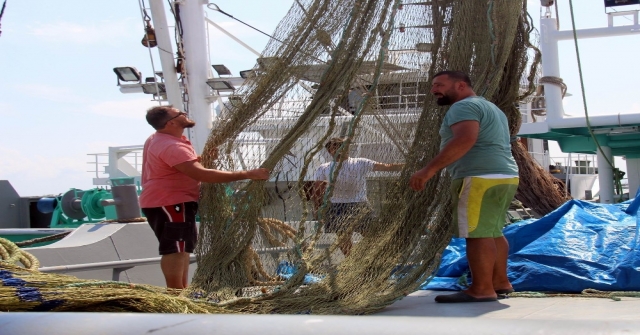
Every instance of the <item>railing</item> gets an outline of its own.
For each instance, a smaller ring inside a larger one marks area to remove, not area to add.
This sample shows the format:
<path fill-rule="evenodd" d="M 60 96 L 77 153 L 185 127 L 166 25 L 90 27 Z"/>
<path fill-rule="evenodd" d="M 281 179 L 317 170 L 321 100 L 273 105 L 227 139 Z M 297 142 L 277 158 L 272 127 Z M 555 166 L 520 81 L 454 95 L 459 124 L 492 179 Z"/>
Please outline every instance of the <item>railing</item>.
<path fill-rule="evenodd" d="M 119 280 L 121 272 L 131 269 L 137 266 L 159 264 L 162 257 L 154 257 L 152 258 L 147 258 L 132 260 L 126 260 L 103 262 L 90 263 L 44 267 L 39 268 L 39 272 L 50 273 L 61 273 L 109 269 L 113 269 L 112 280 L 117 281 Z M 192 254 L 190 256 L 190 264 L 195 263 L 196 261 L 196 256 Z"/>
<path fill-rule="evenodd" d="M 89 156 L 93 156 L 95 160 L 87 162 L 88 165 L 93 165 L 93 169 L 88 170 L 87 172 L 89 172 L 93 174 L 95 174 L 95 178 L 100 178 L 100 173 L 104 173 L 105 171 L 105 167 L 109 165 L 108 160 L 108 153 L 95 153 L 91 154 L 86 154 Z M 105 162 L 104 160 L 105 156 L 107 161 Z"/>
<path fill-rule="evenodd" d="M 569 174 L 567 175 L 576 174 L 597 174 L 598 171 L 596 155 L 588 154 L 580 154 L 570 153 L 563 157 L 550 157 L 551 164 L 555 167 L 556 173 Z"/>
<path fill-rule="evenodd" d="M 140 175 L 142 163 L 142 146 L 123 146 L 121 147 L 109 147 L 109 153 L 96 153 L 88 154 L 88 156 L 94 156 L 93 160 L 86 163 L 94 167 L 86 171 L 94 174 L 93 184 L 97 186 L 105 185 L 110 186 L 109 178 L 127 176 Z"/>

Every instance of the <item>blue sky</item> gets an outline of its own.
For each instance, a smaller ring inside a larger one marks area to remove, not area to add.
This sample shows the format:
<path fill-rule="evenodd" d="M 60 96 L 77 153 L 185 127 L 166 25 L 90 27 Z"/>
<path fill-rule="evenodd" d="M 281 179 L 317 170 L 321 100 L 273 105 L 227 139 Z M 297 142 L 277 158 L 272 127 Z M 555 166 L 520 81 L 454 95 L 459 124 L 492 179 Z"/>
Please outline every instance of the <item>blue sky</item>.
<path fill-rule="evenodd" d="M 144 119 L 144 111 L 153 104 L 146 94 L 120 94 L 112 68 L 118 66 L 134 66 L 147 76 L 152 72 L 147 49 L 140 44 L 143 33 L 138 1 L 132 0 L 93 1 L 69 0 L 54 2 L 37 0 L 9 0 L 2 22 L 0 41 L 0 128 L 0 179 L 8 179 L 22 196 L 63 193 L 70 188 L 92 188 L 88 153 L 106 152 L 109 146 L 142 144 L 152 130 Z M 639 68 L 634 55 L 640 54 L 640 32 L 637 36 L 579 41 L 590 115 L 614 113 L 640 113 L 637 84 Z M 292 4 L 292 0 L 215 0 L 218 6 L 235 17 L 267 32 L 271 33 Z M 256 56 L 211 27 L 212 63 L 226 64 L 234 74 L 254 66 Z M 565 111 L 578 115 L 583 113 L 574 47 L 570 41 L 560 45 L 562 75 L 573 96 L 565 101 Z M 266 37 L 217 12 L 207 11 L 209 17 L 258 51 L 262 51 L 267 41 Z M 579 0 L 576 10 L 577 28 L 599 27 L 607 25 L 602 0 Z M 561 30 L 571 29 L 567 0 L 559 0 Z M 537 26 L 539 16 L 539 1 L 530 0 L 529 10 Z"/>

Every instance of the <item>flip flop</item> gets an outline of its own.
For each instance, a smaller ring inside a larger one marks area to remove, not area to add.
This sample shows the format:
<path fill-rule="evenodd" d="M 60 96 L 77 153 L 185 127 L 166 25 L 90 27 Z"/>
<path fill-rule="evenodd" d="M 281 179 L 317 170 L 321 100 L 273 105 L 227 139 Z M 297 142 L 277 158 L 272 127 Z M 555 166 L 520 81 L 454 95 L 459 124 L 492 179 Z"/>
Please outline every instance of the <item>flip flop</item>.
<path fill-rule="evenodd" d="M 467 294 L 463 292 L 458 292 L 453 294 L 447 295 L 439 295 L 435 297 L 435 301 L 439 303 L 452 303 L 473 302 L 486 302 L 497 301 L 497 298 L 489 297 L 491 298 L 477 298 Z"/>
<path fill-rule="evenodd" d="M 512 288 L 508 288 L 510 289 L 501 289 L 495 290 L 496 294 L 501 295 L 506 295 L 514 292 L 514 289 Z"/>

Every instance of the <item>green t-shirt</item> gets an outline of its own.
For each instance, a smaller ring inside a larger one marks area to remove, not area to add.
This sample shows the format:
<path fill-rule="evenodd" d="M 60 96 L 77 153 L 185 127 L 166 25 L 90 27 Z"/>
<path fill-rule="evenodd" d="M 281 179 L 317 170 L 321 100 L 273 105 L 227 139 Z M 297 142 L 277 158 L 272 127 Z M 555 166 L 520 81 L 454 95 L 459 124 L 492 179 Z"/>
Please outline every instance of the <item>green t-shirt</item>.
<path fill-rule="evenodd" d="M 506 116 L 497 106 L 481 97 L 473 96 L 459 101 L 452 105 L 445 116 L 439 132 L 441 139 L 440 150 L 454 137 L 450 126 L 462 121 L 474 120 L 479 122 L 480 126 L 478 137 L 476 143 L 462 158 L 446 167 L 453 179 L 471 176 L 479 176 L 491 174 L 500 174 L 518 176 L 518 168 L 511 153 L 510 137 L 508 123 Z"/>

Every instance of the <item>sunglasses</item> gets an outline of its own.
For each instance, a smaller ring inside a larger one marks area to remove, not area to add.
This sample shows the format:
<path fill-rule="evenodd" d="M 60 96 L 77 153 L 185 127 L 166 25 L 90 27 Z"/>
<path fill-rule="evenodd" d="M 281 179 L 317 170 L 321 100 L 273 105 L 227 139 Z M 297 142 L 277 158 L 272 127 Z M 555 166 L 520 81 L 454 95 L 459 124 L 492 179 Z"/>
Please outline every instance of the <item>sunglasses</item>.
<path fill-rule="evenodd" d="M 179 112 L 177 115 L 169 119 L 165 122 L 165 125 L 170 121 L 184 115 L 185 116 L 189 115 L 188 114 L 184 112 Z"/>

